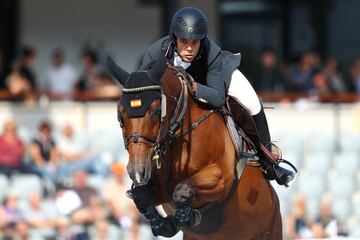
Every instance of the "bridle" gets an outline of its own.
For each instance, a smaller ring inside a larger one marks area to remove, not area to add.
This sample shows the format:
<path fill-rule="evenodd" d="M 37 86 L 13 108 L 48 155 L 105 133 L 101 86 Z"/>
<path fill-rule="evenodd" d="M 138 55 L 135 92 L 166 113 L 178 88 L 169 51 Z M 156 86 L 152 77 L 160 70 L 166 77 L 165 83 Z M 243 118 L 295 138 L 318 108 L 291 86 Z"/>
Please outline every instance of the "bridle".
<path fill-rule="evenodd" d="M 160 157 L 166 154 L 172 141 L 177 138 L 186 135 L 195 129 L 212 114 L 216 110 L 210 110 L 191 125 L 188 129 L 182 131 L 178 131 L 182 128 L 186 111 L 188 106 L 189 96 L 189 83 L 193 83 L 194 81 L 191 76 L 182 72 L 176 70 L 176 68 L 171 68 L 176 74 L 181 84 L 181 89 L 180 93 L 177 97 L 166 95 L 161 89 L 160 85 L 156 85 L 144 87 L 127 89 L 123 89 L 123 93 L 136 93 L 151 90 L 160 90 L 162 93 L 162 105 L 160 126 L 156 136 L 151 136 L 140 133 L 133 133 L 126 135 L 123 120 L 121 114 L 118 109 L 118 120 L 122 129 L 125 148 L 128 150 L 129 145 L 133 143 L 135 144 L 142 143 L 154 148 L 153 156 L 153 160 L 156 160 L 157 169 L 161 168 Z M 162 135 L 165 125 L 164 121 L 165 119 L 166 107 L 166 97 L 172 98 L 176 104 L 175 109 L 170 119 L 169 128 L 168 128 L 164 137 Z"/>
<path fill-rule="evenodd" d="M 121 113 L 119 110 L 120 101 L 118 104 L 118 120 L 121 128 L 123 132 L 123 138 L 125 147 L 128 151 L 129 144 L 134 143 L 142 143 L 147 144 L 151 147 L 154 147 L 156 142 L 156 138 L 154 137 L 139 133 L 132 133 L 126 136 L 125 133 L 124 122 Z M 160 86 L 158 85 L 154 85 L 150 86 L 134 88 L 123 88 L 122 91 L 124 93 L 137 93 L 145 91 L 156 90 L 161 90 Z"/>

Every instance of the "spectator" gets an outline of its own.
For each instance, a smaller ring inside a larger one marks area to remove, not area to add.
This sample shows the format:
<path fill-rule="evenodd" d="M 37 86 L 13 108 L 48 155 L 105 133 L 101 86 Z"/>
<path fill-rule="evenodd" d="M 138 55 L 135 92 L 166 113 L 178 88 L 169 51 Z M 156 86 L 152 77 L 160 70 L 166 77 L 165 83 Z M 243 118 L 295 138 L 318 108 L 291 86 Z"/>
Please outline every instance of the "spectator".
<path fill-rule="evenodd" d="M 77 171 L 74 176 L 74 185 L 72 189 L 77 193 L 81 201 L 81 207 L 73 212 L 71 216 L 72 221 L 77 224 L 91 224 L 98 220 L 102 220 L 106 218 L 108 214 L 107 210 L 102 205 L 101 200 L 99 199 L 97 191 L 93 188 L 88 185 L 87 180 L 87 173 L 84 171 Z"/>
<path fill-rule="evenodd" d="M 140 228 L 139 224 L 132 224 L 127 233 L 124 239 L 127 240 L 144 240 L 144 239 L 141 235 Z"/>
<path fill-rule="evenodd" d="M 96 190 L 88 185 L 87 180 L 87 172 L 79 170 L 74 173 L 72 187 L 67 187 L 59 188 L 56 195 L 55 203 L 59 212 L 64 215 L 70 215 L 75 212 L 79 209 L 89 206 L 92 197 L 98 194 Z"/>
<path fill-rule="evenodd" d="M 121 237 L 119 233 L 114 226 L 111 225 L 107 222 L 103 220 L 102 220 L 95 222 L 95 228 L 90 231 L 90 235 L 91 239 L 102 240 L 116 240 L 121 239 Z"/>
<path fill-rule="evenodd" d="M 17 135 L 17 125 L 15 121 L 12 120 L 5 122 L 2 135 L 0 135 L 0 171 L 8 176 L 8 177 L 15 172 L 25 172 L 26 169 L 23 164 L 23 160 L 25 153 L 25 147 L 21 139 Z"/>
<path fill-rule="evenodd" d="M 8 90 L 13 97 L 17 100 L 21 100 L 25 102 L 26 104 L 30 105 L 34 105 L 36 102 L 36 97 L 30 83 L 21 73 L 17 71 L 14 71 L 9 74 L 5 80 L 5 83 Z"/>
<path fill-rule="evenodd" d="M 359 95 L 360 91 L 360 57 L 358 57 L 351 66 L 350 69 L 350 74 L 353 81 L 353 85 L 355 86 L 355 90 Z"/>
<path fill-rule="evenodd" d="M 95 88 L 95 79 L 97 75 L 101 72 L 100 66 L 98 64 L 98 58 L 96 52 L 92 50 L 88 49 L 87 49 L 83 52 L 82 57 L 83 71 L 77 84 L 78 89 L 83 90 L 94 90 Z"/>
<path fill-rule="evenodd" d="M 37 90 L 37 86 L 36 77 L 35 73 L 33 69 L 33 66 L 36 62 L 37 56 L 36 52 L 33 48 L 27 47 L 23 47 L 21 55 L 20 64 L 20 73 L 23 77 L 29 81 L 30 85 L 33 90 Z"/>
<path fill-rule="evenodd" d="M 326 76 L 324 72 L 320 71 L 316 73 L 315 73 L 313 77 L 313 83 L 314 89 L 310 91 L 313 92 L 317 94 L 324 94 L 329 93 L 331 92 L 331 88 L 328 81 L 329 80 Z"/>
<path fill-rule="evenodd" d="M 32 160 L 35 165 L 36 171 L 38 171 L 43 178 L 47 180 L 55 181 L 57 168 L 58 156 L 58 152 L 54 141 L 51 134 L 51 127 L 49 122 L 45 121 L 41 123 L 38 128 L 39 132 L 38 136 L 32 141 L 30 152 L 30 156 Z"/>
<path fill-rule="evenodd" d="M 0 89 L 4 89 L 5 87 L 5 73 L 4 58 L 3 52 L 0 49 Z"/>
<path fill-rule="evenodd" d="M 117 222 L 116 223 L 124 228 L 128 228 L 134 223 L 138 223 L 140 216 L 132 200 L 129 199 L 126 194 L 127 190 L 129 190 L 131 186 L 130 182 L 126 180 L 126 170 L 124 166 L 120 163 L 114 163 L 111 167 L 112 176 L 108 179 L 104 185 L 103 192 L 103 196 L 106 203 Z M 135 215 L 131 214 L 135 213 Z"/>
<path fill-rule="evenodd" d="M 81 170 L 76 172 L 75 173 L 73 179 L 73 185 L 74 185 L 71 189 L 75 191 L 78 195 L 81 201 L 81 207 L 88 207 L 90 204 L 91 199 L 93 196 L 97 196 L 97 191 L 93 188 L 89 186 L 87 180 L 88 180 L 88 176 L 86 172 Z"/>
<path fill-rule="evenodd" d="M 10 191 L 5 199 L 4 204 L 2 218 L 3 216 L 3 228 L 5 232 L 10 232 L 15 228 L 17 223 L 22 220 L 23 216 L 18 204 L 18 198 L 17 194 L 13 191 Z"/>
<path fill-rule="evenodd" d="M 70 189 L 64 189 L 62 185 L 61 189 L 59 186 L 55 195 L 55 203 L 57 211 L 62 215 L 66 216 L 69 215 L 75 210 L 81 207 L 81 200 L 79 196 L 74 190 Z"/>
<path fill-rule="evenodd" d="M 326 60 L 325 65 L 324 72 L 328 82 L 329 90 L 334 93 L 341 93 L 346 91 L 345 83 L 343 78 L 341 74 L 338 70 L 338 63 L 336 59 L 337 58 L 331 57 Z"/>
<path fill-rule="evenodd" d="M 305 52 L 301 55 L 299 63 L 294 65 L 289 69 L 288 76 L 288 80 L 289 90 L 296 92 L 308 92 L 314 88 L 312 79 L 315 72 L 319 71 L 320 65 L 319 59 L 316 53 L 309 51 Z"/>
<path fill-rule="evenodd" d="M 59 240 L 71 240 L 76 239 L 76 235 L 74 231 L 71 230 L 70 225 L 70 221 L 66 218 L 61 218 L 58 222 L 56 228 L 55 227 L 56 233 L 56 239 Z"/>
<path fill-rule="evenodd" d="M 261 64 L 259 68 L 255 71 L 253 85 L 255 90 L 259 92 L 282 92 L 284 89 L 284 80 L 277 64 L 277 56 L 273 49 L 267 49 L 262 53 L 261 60 Z"/>
<path fill-rule="evenodd" d="M 58 48 L 53 51 L 51 59 L 52 61 L 52 67 L 48 71 L 46 77 L 46 90 L 50 91 L 53 94 L 57 97 L 70 98 L 73 91 L 76 83 L 77 77 L 76 71 L 73 67 L 69 65 L 64 63 L 65 61 L 65 55 L 63 49 Z"/>
<path fill-rule="evenodd" d="M 94 97 L 94 98 L 99 99 L 110 99 L 108 98 L 118 99 L 121 93 L 121 89 L 118 85 L 113 83 L 112 79 L 109 74 L 104 72 L 100 72 L 100 73 L 95 75 L 94 78 L 93 84 L 94 88 L 90 90 Z"/>
<path fill-rule="evenodd" d="M 321 201 L 319 209 L 320 209 L 320 211 L 319 215 L 316 219 L 315 223 L 317 223 L 321 225 L 325 232 L 327 237 L 331 237 L 330 238 L 339 236 L 339 234 L 342 235 L 347 235 L 346 231 L 345 230 L 341 225 L 337 219 L 332 212 L 332 207 L 331 200 L 326 198 Z"/>
<path fill-rule="evenodd" d="M 323 227 L 320 223 L 316 223 L 316 222 L 312 224 L 311 224 L 310 228 L 311 234 L 311 238 L 316 239 L 322 239 L 327 237 L 325 236 L 327 236 Z"/>
<path fill-rule="evenodd" d="M 22 221 L 18 221 L 15 226 L 14 231 L 11 232 L 6 234 L 2 237 L 2 240 L 32 240 L 36 238 L 32 238 L 29 233 L 29 226 L 24 222 Z"/>
<path fill-rule="evenodd" d="M 291 239 L 301 238 L 305 238 L 310 236 L 310 231 L 308 225 L 307 209 L 306 200 L 302 195 L 297 195 L 294 201 L 294 205 L 291 214 L 287 217 L 286 224 L 287 227 L 286 230 L 287 237 Z"/>
<path fill-rule="evenodd" d="M 70 125 L 66 125 L 63 130 L 63 134 L 59 140 L 59 144 L 58 147 L 60 156 L 62 160 L 62 164 L 59 166 L 59 170 L 58 172 L 59 178 L 64 178 L 69 177 L 73 175 L 75 171 L 80 170 L 84 170 L 91 173 L 99 174 L 103 176 L 107 176 L 108 174 L 107 167 L 102 161 L 100 157 L 95 153 L 90 152 L 87 143 L 76 137 L 74 131 L 73 127 Z"/>
<path fill-rule="evenodd" d="M 28 223 L 31 228 L 31 235 L 42 238 L 48 238 L 53 237 L 55 233 L 54 229 L 57 225 L 60 218 L 58 217 L 57 212 L 52 209 L 44 207 L 42 198 L 40 194 L 35 192 L 28 197 L 28 201 L 30 205 L 29 207 L 23 210 L 24 220 Z"/>
<path fill-rule="evenodd" d="M 106 220 L 109 214 L 108 209 L 104 207 L 98 195 L 91 195 L 89 198 L 89 203 L 83 207 L 75 211 L 71 216 L 72 221 L 76 224 L 84 225 L 88 225 L 93 224 L 98 221 L 102 221 Z"/>
<path fill-rule="evenodd" d="M 111 77 L 108 73 L 104 72 L 101 72 L 96 75 L 95 74 L 94 81 L 94 85 L 95 89 L 101 88 L 103 87 L 112 86 L 114 85 Z"/>

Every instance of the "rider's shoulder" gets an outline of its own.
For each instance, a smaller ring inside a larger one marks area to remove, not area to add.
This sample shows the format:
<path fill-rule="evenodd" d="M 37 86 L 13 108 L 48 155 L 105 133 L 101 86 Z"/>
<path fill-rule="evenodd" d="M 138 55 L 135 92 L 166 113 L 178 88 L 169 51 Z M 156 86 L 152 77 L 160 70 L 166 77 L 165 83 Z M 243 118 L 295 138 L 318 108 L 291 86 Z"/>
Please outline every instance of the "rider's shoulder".
<path fill-rule="evenodd" d="M 150 45 L 147 49 L 142 59 L 142 62 L 140 66 L 140 69 L 145 69 L 151 67 L 163 52 L 164 48 L 166 48 L 170 42 L 170 38 L 167 36 L 162 38 L 161 38 Z"/>
<path fill-rule="evenodd" d="M 222 50 L 221 49 L 215 42 L 215 41 L 208 36 L 207 36 L 205 40 L 205 46 L 206 50 L 208 53 L 208 61 L 211 62 L 218 57 Z"/>
<path fill-rule="evenodd" d="M 166 36 L 159 39 L 152 44 L 148 47 L 147 51 L 151 53 L 158 53 L 168 46 L 168 45 L 171 41 L 169 36 Z"/>

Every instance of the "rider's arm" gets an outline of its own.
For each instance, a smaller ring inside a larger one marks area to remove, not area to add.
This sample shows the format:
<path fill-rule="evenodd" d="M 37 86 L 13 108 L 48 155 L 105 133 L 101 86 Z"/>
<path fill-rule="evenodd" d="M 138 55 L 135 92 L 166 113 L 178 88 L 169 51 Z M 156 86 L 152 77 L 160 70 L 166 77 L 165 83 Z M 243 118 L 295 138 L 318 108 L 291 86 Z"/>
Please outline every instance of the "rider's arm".
<path fill-rule="evenodd" d="M 222 63 L 220 60 L 215 62 L 209 67 L 207 74 L 207 84 L 206 86 L 196 82 L 197 88 L 195 95 L 195 96 L 199 101 L 204 102 L 209 104 L 215 108 L 220 108 L 224 105 L 225 101 L 225 84 L 222 78 Z"/>
<path fill-rule="evenodd" d="M 155 61 L 151 55 L 148 49 L 143 56 L 142 59 L 141 64 L 139 69 L 145 69 L 147 66 Z"/>

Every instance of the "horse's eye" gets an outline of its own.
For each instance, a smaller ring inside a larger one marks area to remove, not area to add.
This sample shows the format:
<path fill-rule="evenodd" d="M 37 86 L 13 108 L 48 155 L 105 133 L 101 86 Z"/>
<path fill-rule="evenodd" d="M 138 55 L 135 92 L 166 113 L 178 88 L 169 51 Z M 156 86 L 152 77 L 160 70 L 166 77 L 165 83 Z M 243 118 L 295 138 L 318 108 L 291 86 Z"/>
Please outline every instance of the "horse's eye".
<path fill-rule="evenodd" d="M 161 109 L 160 108 L 156 108 L 152 113 L 152 117 L 156 118 L 159 117 L 160 113 L 161 113 Z"/>

